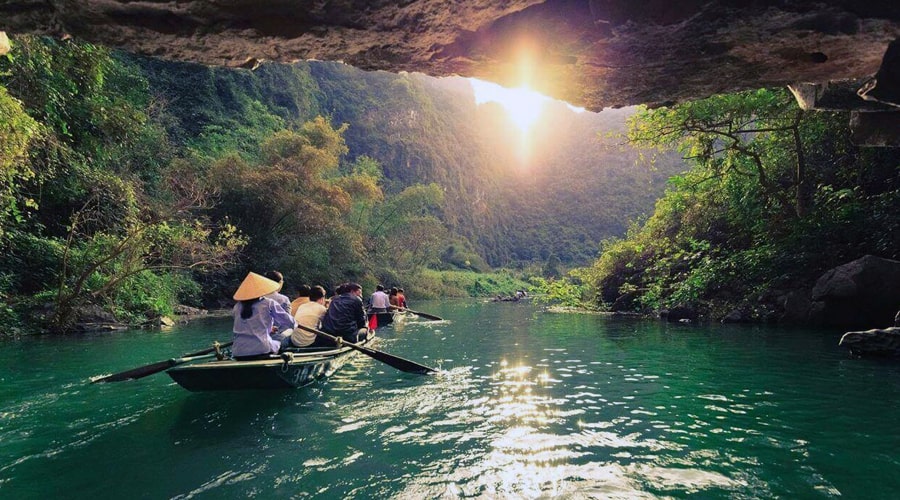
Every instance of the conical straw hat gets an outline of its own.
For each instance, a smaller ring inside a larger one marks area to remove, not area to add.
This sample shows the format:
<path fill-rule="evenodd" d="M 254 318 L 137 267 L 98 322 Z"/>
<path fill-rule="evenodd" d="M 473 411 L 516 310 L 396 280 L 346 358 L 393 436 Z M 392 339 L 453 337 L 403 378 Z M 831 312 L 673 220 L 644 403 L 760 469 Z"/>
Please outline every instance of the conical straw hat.
<path fill-rule="evenodd" d="M 235 293 L 232 299 L 238 301 L 255 299 L 276 291 L 280 288 L 280 284 L 277 282 L 255 273 L 249 272 Z"/>

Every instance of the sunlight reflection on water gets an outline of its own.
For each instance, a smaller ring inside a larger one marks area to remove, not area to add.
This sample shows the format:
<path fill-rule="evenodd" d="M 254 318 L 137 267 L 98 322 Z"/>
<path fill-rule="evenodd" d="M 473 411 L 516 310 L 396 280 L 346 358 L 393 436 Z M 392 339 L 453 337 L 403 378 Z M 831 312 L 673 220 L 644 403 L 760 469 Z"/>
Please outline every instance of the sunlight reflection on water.
<path fill-rule="evenodd" d="M 433 498 L 646 498 L 695 496 L 709 498 L 867 497 L 889 498 L 898 485 L 895 429 L 900 368 L 850 362 L 826 349 L 820 341 L 781 331 L 767 337 L 742 330 L 672 328 L 654 323 L 615 322 L 599 318 L 554 317 L 524 308 L 480 310 L 492 305 L 433 311 L 455 319 L 437 324 L 409 322 L 383 336 L 376 348 L 448 370 L 432 377 L 406 374 L 359 354 L 330 379 L 296 391 L 187 394 L 163 375 L 129 383 L 84 386 L 87 376 L 197 349 L 192 338 L 111 363 L 129 337 L 109 338 L 107 359 L 84 353 L 87 341 L 54 342 L 45 349 L 32 348 L 44 363 L 21 362 L 0 378 L 15 389 L 0 407 L 0 491 L 30 491 L 35 499 L 67 487 L 77 498 L 123 497 L 138 490 L 153 498 Z M 160 343 L 178 340 L 177 336 L 158 334 Z"/>
<path fill-rule="evenodd" d="M 548 496 L 628 498 L 652 497 L 648 490 L 694 492 L 713 487 L 727 490 L 742 485 L 739 481 L 696 467 L 691 459 L 663 466 L 656 463 L 656 452 L 681 450 L 684 446 L 674 441 L 644 436 L 645 431 L 631 429 L 642 425 L 651 430 L 669 429 L 666 423 L 648 426 L 642 419 L 656 416 L 659 410 L 637 409 L 606 411 L 609 407 L 625 406 L 631 395 L 620 394 L 617 400 L 606 400 L 599 386 L 580 384 L 577 391 L 557 398 L 551 390 L 563 381 L 553 373 L 584 370 L 586 365 L 578 360 L 566 360 L 563 366 L 537 368 L 524 363 L 502 360 L 489 366 L 487 374 L 473 366 L 455 368 L 434 378 L 431 384 L 380 390 L 378 401 L 368 401 L 347 410 L 347 415 L 366 415 L 365 419 L 346 418 L 338 433 L 373 427 L 400 411 L 415 416 L 403 425 L 390 425 L 377 432 L 384 443 L 434 445 L 443 444 L 450 452 L 413 477 L 406 477 L 400 498 L 420 496 L 535 497 Z M 630 381 L 658 386 L 658 376 L 637 374 L 618 366 Z"/>

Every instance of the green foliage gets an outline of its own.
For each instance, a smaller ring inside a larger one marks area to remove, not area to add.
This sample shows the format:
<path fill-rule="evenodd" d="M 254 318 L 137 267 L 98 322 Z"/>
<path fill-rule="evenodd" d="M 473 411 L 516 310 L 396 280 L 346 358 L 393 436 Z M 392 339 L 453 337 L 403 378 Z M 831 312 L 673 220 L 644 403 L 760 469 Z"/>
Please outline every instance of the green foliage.
<path fill-rule="evenodd" d="M 466 240 L 457 238 L 447 244 L 440 257 L 441 262 L 438 267 L 441 269 L 451 269 L 468 270 L 485 273 L 490 271 L 490 267 L 478 253 L 473 249 L 471 244 Z"/>
<path fill-rule="evenodd" d="M 218 231 L 185 213 L 169 212 L 152 212 L 144 208 L 119 227 L 94 231 L 89 227 L 98 210 L 96 206 L 87 206 L 73 216 L 69 235 L 60 263 L 62 268 L 52 321 L 55 327 L 64 330 L 70 327 L 79 307 L 91 303 L 108 303 L 137 314 L 157 314 L 168 313 L 177 297 L 173 271 L 225 266 L 243 246 L 244 240 L 227 224 Z M 180 285 L 180 289 L 189 289 L 188 285 Z"/>
<path fill-rule="evenodd" d="M 4 283 L 8 288 L 5 292 L 11 295 L 23 294 L 28 295 L 36 293 L 51 284 L 58 283 L 59 263 L 63 255 L 65 242 L 60 239 L 43 237 L 23 231 L 13 231 L 3 246 L 3 253 L 4 257 L 0 263 L 0 274 L 5 277 Z"/>
<path fill-rule="evenodd" d="M 825 113 L 808 114 L 799 110 L 785 91 L 763 90 L 719 96 L 674 107 L 642 112 L 633 119 L 629 138 L 647 146 L 677 147 L 692 160 L 693 168 L 683 175 L 673 178 L 664 197 L 657 202 L 655 212 L 642 225 L 631 227 L 626 238 L 605 242 L 600 258 L 585 272 L 585 279 L 598 291 L 597 301 L 620 310 L 651 310 L 689 304 L 716 317 L 725 315 L 731 308 L 752 304 L 796 287 L 809 287 L 824 270 L 869 253 L 897 259 L 898 224 L 886 213 L 897 210 L 900 179 L 896 154 L 861 150 L 851 146 L 843 117 Z"/>
<path fill-rule="evenodd" d="M 196 282 L 191 279 L 190 275 L 179 273 L 172 273 L 160 274 L 148 270 L 144 270 L 128 277 L 122 283 L 109 297 L 109 301 L 118 317 L 129 319 L 133 322 L 140 322 L 148 318 L 170 315 L 174 314 L 173 304 L 198 304 L 200 290 Z"/>
<path fill-rule="evenodd" d="M 494 297 L 499 295 L 508 296 L 520 289 L 528 289 L 528 284 L 520 279 L 510 271 L 501 269 L 490 273 L 481 273 L 469 271 L 440 271 L 428 269 L 424 269 L 405 282 L 414 284 L 407 287 L 407 295 L 420 299 L 444 297 Z"/>
<path fill-rule="evenodd" d="M 259 102 L 252 101 L 241 103 L 244 113 L 240 120 L 236 119 L 227 120 L 223 123 L 210 124 L 204 127 L 199 134 L 188 141 L 188 145 L 202 157 L 218 158 L 237 151 L 251 159 L 259 155 L 259 144 L 272 134 L 285 128 L 285 123 L 283 119 L 272 114 Z"/>
<path fill-rule="evenodd" d="M 433 183 L 426 185 L 413 185 L 373 207 L 368 218 L 368 222 L 363 230 L 367 251 L 370 259 L 380 268 L 392 269 L 396 273 L 404 275 L 414 274 L 420 268 L 437 264 L 449 238 L 449 234 L 443 223 L 435 215 L 444 202 L 444 195 L 440 187 Z"/>
<path fill-rule="evenodd" d="M 265 64 L 254 71 L 208 67 L 191 64 L 169 62 L 151 58 L 132 57 L 131 61 L 141 68 L 141 73 L 148 79 L 153 101 L 161 103 L 172 116 L 165 129 L 173 142 L 181 146 L 189 144 L 197 150 L 216 158 L 227 152 L 235 152 L 249 159 L 257 153 L 262 138 L 288 124 L 297 122 L 301 123 L 321 114 L 318 106 L 319 90 L 306 65 Z M 255 130 L 250 123 L 259 125 L 262 130 Z M 211 143 L 206 145 L 201 136 L 208 138 Z M 238 131 L 246 132 L 250 136 L 242 137 Z"/>
<path fill-rule="evenodd" d="M 559 278 L 562 273 L 560 269 L 560 262 L 558 258 L 555 254 L 551 254 L 548 258 L 544 265 L 543 270 L 543 275 L 552 279 Z"/>
<path fill-rule="evenodd" d="M 27 206 L 33 208 L 37 205 L 33 198 L 22 197 L 19 188 L 20 184 L 35 177 L 35 172 L 27 160 L 27 151 L 33 137 L 40 133 L 40 128 L 37 122 L 27 115 L 20 102 L 8 94 L 6 88 L 0 87 L 0 242 L 3 239 L 10 226 L 23 221 L 23 208 Z"/>
<path fill-rule="evenodd" d="M 7 231 L 7 240 L 0 242 L 7 257 L 0 266 L 10 304 L 2 304 L 8 321 L 19 321 L 26 309 L 36 311 L 28 327 L 49 327 L 62 332 L 72 326 L 81 305 L 110 303 L 125 317 L 139 318 L 144 314 L 170 310 L 177 294 L 190 290 L 189 275 L 170 275 L 172 269 L 200 270 L 225 266 L 244 243 L 228 224 L 211 225 L 202 213 L 212 193 L 201 171 L 188 171 L 183 162 L 176 161 L 164 128 L 169 116 L 152 101 L 146 81 L 127 60 L 114 57 L 108 50 L 86 44 L 26 37 L 15 40 L 15 57 L 0 60 L 0 97 L 3 174 L 0 178 L 0 193 L 6 211 L 0 211 L 0 229 Z"/>
<path fill-rule="evenodd" d="M 587 287 L 572 277 L 565 277 L 554 279 L 546 279 L 539 277 L 535 277 L 530 280 L 531 284 L 530 291 L 536 301 L 547 304 L 558 305 L 566 307 L 576 307 L 581 308 L 590 306 L 585 301 L 585 297 L 589 293 Z"/>

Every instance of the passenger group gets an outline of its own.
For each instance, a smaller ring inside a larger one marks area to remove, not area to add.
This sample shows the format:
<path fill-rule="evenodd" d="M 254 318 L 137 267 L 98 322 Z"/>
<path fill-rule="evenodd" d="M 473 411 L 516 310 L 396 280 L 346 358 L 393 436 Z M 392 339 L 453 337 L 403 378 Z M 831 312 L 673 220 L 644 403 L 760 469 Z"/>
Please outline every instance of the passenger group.
<path fill-rule="evenodd" d="M 233 309 L 233 335 L 232 356 L 239 361 L 268 359 L 270 355 L 295 348 L 325 347 L 333 348 L 343 341 L 358 342 L 365 340 L 371 333 L 368 327 L 366 310 L 362 299 L 363 291 L 359 283 L 345 283 L 338 286 L 332 299 L 326 299 L 326 290 L 321 286 L 299 285 L 297 297 L 293 302 L 281 292 L 284 282 L 284 276 L 278 271 L 268 271 L 264 276 L 253 272 L 249 272 L 233 296 L 236 303 Z M 402 289 L 392 288 L 389 296 L 382 285 L 378 285 L 371 299 L 371 313 L 384 312 L 406 306 L 406 301 Z M 318 330 L 330 335 L 334 339 L 318 334 L 311 330 Z"/>

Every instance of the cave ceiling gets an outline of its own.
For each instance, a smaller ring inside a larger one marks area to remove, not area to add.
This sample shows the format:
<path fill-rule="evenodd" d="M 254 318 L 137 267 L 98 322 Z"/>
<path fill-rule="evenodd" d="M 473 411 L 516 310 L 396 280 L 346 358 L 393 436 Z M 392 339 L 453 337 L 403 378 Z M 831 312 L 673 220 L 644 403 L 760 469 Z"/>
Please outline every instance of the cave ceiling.
<path fill-rule="evenodd" d="M 290 62 L 309 59 L 341 61 L 364 70 L 413 71 L 435 76 L 475 77 L 513 87 L 526 83 L 537 91 L 591 110 L 637 104 L 662 105 L 727 92 L 789 84 L 803 107 L 819 109 L 843 109 L 861 113 L 888 113 L 888 123 L 900 110 L 900 0 L 841 1 L 635 0 L 405 0 L 321 0 L 317 1 L 263 0 L 143 0 L 5 0 L 0 3 L 0 30 L 10 35 L 29 34 L 72 37 L 159 58 L 225 66 L 252 68 L 263 61 Z M 0 52 L 6 50 L 0 35 Z"/>

